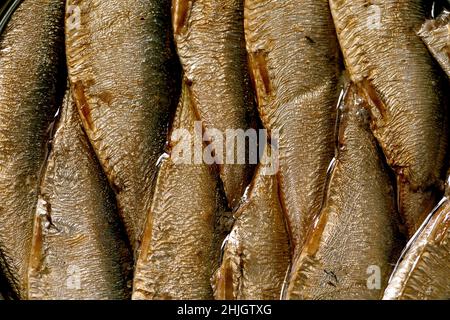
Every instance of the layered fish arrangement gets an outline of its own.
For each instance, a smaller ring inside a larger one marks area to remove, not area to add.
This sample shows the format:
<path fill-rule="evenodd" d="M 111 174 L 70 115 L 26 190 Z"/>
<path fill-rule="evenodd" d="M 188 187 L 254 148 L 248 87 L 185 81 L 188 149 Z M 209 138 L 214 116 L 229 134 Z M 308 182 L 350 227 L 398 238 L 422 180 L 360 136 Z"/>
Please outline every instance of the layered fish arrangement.
<path fill-rule="evenodd" d="M 71 0 L 5 0 L 0 6 L 0 297 L 7 299 L 219 299 L 231 300 L 320 299 L 450 299 L 450 15 L 447 1 L 407 0 L 151 0 L 129 1 Z"/>

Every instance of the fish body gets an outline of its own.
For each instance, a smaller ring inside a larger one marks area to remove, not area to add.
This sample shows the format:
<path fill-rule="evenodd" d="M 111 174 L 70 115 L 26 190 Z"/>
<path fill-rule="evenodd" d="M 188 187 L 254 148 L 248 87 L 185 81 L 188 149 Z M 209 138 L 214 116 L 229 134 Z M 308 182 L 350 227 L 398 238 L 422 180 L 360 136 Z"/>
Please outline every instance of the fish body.
<path fill-rule="evenodd" d="M 426 17 L 426 1 L 416 0 L 388 0 L 370 4 L 365 0 L 330 0 L 330 5 L 346 66 L 351 78 L 361 89 L 369 104 L 372 121 L 372 129 L 384 153 L 391 168 L 395 171 L 397 180 L 397 203 L 409 236 L 413 235 L 424 219 L 441 197 L 445 173 L 444 162 L 446 154 L 448 132 L 447 117 L 447 101 L 444 94 L 447 80 L 440 75 L 440 70 L 417 33 Z"/>
<path fill-rule="evenodd" d="M 337 102 L 338 64 L 338 48 L 328 2 L 323 0 L 305 1 L 291 0 L 285 1 L 245 0 L 245 24 L 246 44 L 249 57 L 251 73 L 257 95 L 259 113 L 264 126 L 269 132 L 279 153 L 279 170 L 277 174 L 279 181 L 281 203 L 286 214 L 293 252 L 301 249 L 314 217 L 319 213 L 324 189 L 327 169 L 334 155 L 334 145 L 335 107 Z"/>
<path fill-rule="evenodd" d="M 284 297 L 290 299 L 380 299 L 388 281 L 388 277 L 398 256 L 397 214 L 395 209 L 394 194 L 387 168 L 378 149 L 377 143 L 370 130 L 365 103 L 357 93 L 354 86 L 349 88 L 343 103 L 339 128 L 339 145 L 334 166 L 331 171 L 325 200 L 320 214 L 300 255 L 295 258 L 291 271 L 290 280 Z"/>
<path fill-rule="evenodd" d="M 172 42 L 172 35 L 170 19 L 170 1 L 145 0 L 141 1 L 130 1 L 70 0 L 68 4 L 68 16 L 66 20 L 66 49 L 71 87 L 84 127 L 117 198 L 118 208 L 134 251 L 138 249 L 145 218 L 150 207 L 157 168 L 156 163 L 163 152 L 168 128 L 171 116 L 178 100 L 178 82 L 180 76 Z"/>
<path fill-rule="evenodd" d="M 450 203 L 448 198 L 444 198 L 442 202 L 431 216 L 430 220 L 419 230 L 406 249 L 405 253 L 391 277 L 391 281 L 385 291 L 383 300 L 446 300 L 450 299 L 450 285 L 449 281 L 450 275 Z"/>
<path fill-rule="evenodd" d="M 83 130 L 77 109 L 68 90 L 61 112 L 61 116 L 56 127 L 51 150 L 42 179 L 34 223 L 32 243 L 28 272 L 28 299 L 46 300 L 51 299 L 128 299 L 131 294 L 131 286 L 132 266 L 132 253 L 118 215 L 113 193 Z"/>
<path fill-rule="evenodd" d="M 256 171 L 254 180 L 246 193 L 247 198 L 235 214 L 236 221 L 231 232 L 226 239 L 221 266 L 215 274 L 212 282 L 215 293 L 215 298 L 221 300 L 276 300 L 280 298 L 281 290 L 290 263 L 291 253 L 288 234 L 281 205 L 279 201 L 277 178 L 273 175 L 265 175 L 263 170 L 260 166 Z"/>
<path fill-rule="evenodd" d="M 2 5 L 0 5 L 0 34 L 1 34 L 9 21 L 9 20 L 14 12 L 23 0 L 4 0 Z"/>
<path fill-rule="evenodd" d="M 51 128 L 55 115 L 64 95 L 66 76 L 64 54 L 64 0 L 24 0 L 12 16 L 0 37 L 0 209 L 0 262 L 1 268 L 18 298 L 26 297 L 26 272 L 31 241 L 33 218 L 37 201 L 42 168 L 47 156 L 47 143 L 51 135 Z"/>
<path fill-rule="evenodd" d="M 254 127 L 254 100 L 248 68 L 243 25 L 243 0 L 227 0 L 223 1 L 215 0 L 173 0 L 172 7 L 172 15 L 177 51 L 192 94 L 193 106 L 197 115 L 205 130 L 205 138 L 212 140 L 213 136 L 208 136 L 206 130 L 219 130 L 222 134 L 226 134 L 228 130 L 240 130 L 244 132 Z M 240 149 L 236 140 L 233 146 L 233 136 L 228 135 L 229 139 L 223 142 L 227 147 L 225 151 L 221 153 L 216 151 L 216 162 L 219 166 L 220 174 L 228 201 L 229 207 L 233 209 L 237 206 L 252 176 L 252 168 L 247 150 Z M 245 161 L 239 160 L 240 156 L 246 156 Z"/>
<path fill-rule="evenodd" d="M 165 299 L 212 299 L 213 295 L 210 283 L 210 279 L 219 262 L 220 247 L 232 223 L 231 215 L 225 213 L 226 200 L 220 191 L 219 179 L 212 166 L 205 164 L 182 163 L 180 156 L 180 146 L 193 150 L 196 116 L 192 103 L 192 98 L 188 86 L 184 83 L 182 95 L 171 132 L 169 154 L 161 160 L 153 202 L 146 221 L 141 250 L 136 266 L 133 289 L 133 299 Z"/>
<path fill-rule="evenodd" d="M 439 63 L 448 76 L 450 77 L 450 11 L 444 11 L 437 19 L 431 20 L 427 20 L 422 26 L 418 34 L 422 39 L 430 51 Z"/>

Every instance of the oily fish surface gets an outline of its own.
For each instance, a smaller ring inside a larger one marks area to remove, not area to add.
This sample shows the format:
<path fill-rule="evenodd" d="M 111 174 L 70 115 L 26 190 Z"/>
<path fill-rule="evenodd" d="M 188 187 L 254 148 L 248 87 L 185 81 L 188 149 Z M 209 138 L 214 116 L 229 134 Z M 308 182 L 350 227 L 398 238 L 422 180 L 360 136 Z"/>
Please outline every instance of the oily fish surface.
<path fill-rule="evenodd" d="M 335 107 L 337 100 L 338 48 L 328 2 L 323 0 L 306 1 L 292 0 L 285 1 L 253 0 L 245 0 L 245 25 L 246 41 L 252 75 L 257 94 L 259 112 L 265 127 L 270 131 L 272 140 L 278 142 L 279 154 L 279 177 L 281 203 L 286 212 L 294 252 L 301 249 L 312 220 L 319 212 L 323 194 L 327 168 L 334 155 L 334 143 Z"/>
<path fill-rule="evenodd" d="M 450 77 L 450 12 L 444 11 L 437 19 L 433 20 L 427 20 L 422 26 L 418 34 L 423 40 L 426 45 L 432 54 L 436 59 L 439 63 L 448 76 Z"/>
<path fill-rule="evenodd" d="M 162 160 L 156 184 L 156 188 L 151 210 L 147 218 L 139 257 L 136 266 L 133 290 L 133 299 L 213 299 L 213 294 L 210 279 L 219 262 L 221 245 L 233 222 L 231 214 L 224 211 L 226 200 L 219 188 L 219 178 L 214 172 L 212 167 L 204 163 L 200 164 L 189 163 L 183 156 L 194 150 L 194 123 L 197 119 L 192 104 L 192 97 L 188 86 L 184 83 L 182 95 L 171 133 L 169 152 Z"/>
<path fill-rule="evenodd" d="M 177 102 L 177 90 L 178 70 L 171 42 L 170 9 L 170 1 L 165 0 L 119 1 L 79 0 L 71 0 L 67 3 L 74 12 L 66 18 L 66 44 L 69 73 L 74 97 L 86 131 L 103 168 L 117 196 L 118 207 L 133 248 L 137 249 L 145 218 L 151 203 L 153 182 L 157 171 L 156 162 L 163 152 L 170 115 Z"/>
<path fill-rule="evenodd" d="M 450 205 L 447 195 L 437 210 L 423 228 L 419 230 L 416 236 L 407 247 L 405 255 L 397 267 L 385 292 L 384 299 L 389 300 L 401 300 L 406 299 L 423 300 L 450 299 L 450 286 L 449 282 L 450 274 Z"/>
<path fill-rule="evenodd" d="M 389 164 L 397 175 L 397 199 L 399 210 L 406 224 L 409 236 L 413 235 L 440 198 L 440 189 L 443 185 L 444 161 L 446 152 L 448 132 L 447 119 L 447 101 L 442 93 L 446 91 L 447 80 L 441 76 L 439 68 L 429 53 L 425 45 L 416 33 L 424 22 L 426 2 L 419 0 L 386 0 L 376 4 L 368 5 L 366 0 L 330 0 L 330 5 L 347 68 L 353 81 L 360 86 L 369 102 L 372 120 L 372 129 L 383 150 Z"/>
<path fill-rule="evenodd" d="M 28 272 L 28 299 L 125 299 L 130 297 L 131 291 L 132 252 L 126 241 L 126 235 L 120 223 L 113 194 L 82 128 L 78 112 L 69 91 L 67 92 L 53 140 L 51 150 L 42 179 L 35 217 L 31 253 Z"/>
<path fill-rule="evenodd" d="M 178 54 L 182 64 L 185 75 L 191 88 L 193 103 L 196 112 L 205 129 L 217 129 L 224 133 L 228 130 L 237 129 L 246 130 L 254 126 L 254 102 L 248 68 L 245 46 L 243 23 L 243 0 L 197 0 L 193 1 L 185 0 L 172 0 L 172 18 Z M 252 171 L 246 160 L 244 165 L 238 159 L 238 148 L 236 144 L 222 155 L 217 154 L 216 158 L 223 156 L 223 164 L 219 163 L 220 174 L 230 208 L 236 208 L 252 176 Z M 234 159 L 234 163 L 225 158 L 230 157 Z M 213 135 L 206 138 L 214 139 Z"/>
<path fill-rule="evenodd" d="M 236 221 L 231 232 L 226 239 L 221 266 L 216 273 L 212 281 L 216 299 L 229 300 L 276 300 L 280 298 L 281 290 L 290 262 L 291 251 L 282 208 L 279 201 L 277 176 L 265 174 L 264 168 L 261 164 L 257 170 L 253 181 L 246 193 L 246 200 L 235 214 Z"/>
<path fill-rule="evenodd" d="M 64 35 L 63 31 L 64 3 L 59 0 L 25 0 L 17 9 L 0 37 L 0 147 L 1 151 L 0 156 L 0 266 L 16 296 L 25 298 L 26 263 L 28 259 L 31 240 L 33 217 L 36 206 L 40 172 L 45 160 L 47 149 L 46 144 L 51 131 L 50 127 L 63 96 L 65 87 L 63 48 Z"/>
<path fill-rule="evenodd" d="M 330 177 L 325 201 L 319 217 L 315 223 L 303 250 L 293 263 L 290 280 L 285 297 L 289 299 L 380 299 L 388 280 L 389 275 L 398 256 L 396 246 L 397 241 L 396 220 L 393 190 L 387 170 L 379 152 L 375 139 L 370 131 L 368 117 L 363 101 L 351 86 L 344 101 L 339 131 L 339 146 L 335 164 Z"/>

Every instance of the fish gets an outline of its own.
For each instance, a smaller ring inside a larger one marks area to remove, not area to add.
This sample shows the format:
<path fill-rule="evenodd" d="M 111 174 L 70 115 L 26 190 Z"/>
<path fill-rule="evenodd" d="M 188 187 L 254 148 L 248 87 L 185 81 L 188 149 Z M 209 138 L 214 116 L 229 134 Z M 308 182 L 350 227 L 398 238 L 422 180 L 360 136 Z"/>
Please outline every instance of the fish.
<path fill-rule="evenodd" d="M 447 80 L 429 53 L 425 45 L 417 34 L 426 16 L 426 0 L 400 1 L 391 0 L 369 3 L 365 0 L 348 1 L 342 0 L 330 0 L 330 5 L 338 37 L 350 79 L 360 87 L 365 99 L 369 102 L 372 129 L 383 151 L 388 163 L 396 175 L 397 203 L 408 237 L 412 236 L 430 211 L 442 196 L 445 174 L 445 160 L 447 152 L 448 138 L 447 112 L 448 100 L 444 94 Z"/>
<path fill-rule="evenodd" d="M 133 266 L 132 252 L 118 215 L 114 195 L 83 130 L 77 108 L 73 100 L 71 91 L 67 90 L 53 139 L 51 149 L 41 182 L 34 220 L 31 251 L 28 265 L 27 298 L 33 300 L 114 299 L 129 299 L 131 295 L 131 283 Z"/>
<path fill-rule="evenodd" d="M 164 150 L 168 128 L 178 100 L 181 74 L 172 39 L 172 32 L 170 18 L 170 1 L 145 0 L 137 1 L 69 0 L 67 6 L 66 29 L 66 48 L 71 89 L 85 130 L 111 186 L 115 192 L 119 211 L 135 255 L 139 247 L 146 216 L 150 208 L 157 168 L 157 162 Z"/>
<path fill-rule="evenodd" d="M 435 19 L 427 20 L 422 26 L 418 33 L 432 54 L 436 59 L 449 78 L 450 76 L 450 11 L 445 10 L 440 16 Z"/>
<path fill-rule="evenodd" d="M 260 164 L 251 183 L 246 192 L 247 198 L 234 215 L 236 220 L 231 233 L 226 237 L 221 266 L 216 272 L 212 280 L 216 300 L 278 300 L 280 295 L 291 260 L 291 252 L 288 233 L 286 227 L 283 210 L 279 200 L 278 181 L 275 175 L 268 175 L 264 173 L 264 166 Z"/>
<path fill-rule="evenodd" d="M 369 126 L 369 115 L 367 109 L 367 104 L 355 86 L 350 84 L 340 108 L 338 139 L 335 162 L 331 169 L 326 191 L 326 195 L 320 215 L 315 221 L 301 254 L 294 258 L 288 285 L 283 293 L 283 298 L 288 299 L 315 300 L 380 299 L 387 284 L 390 273 L 400 253 L 401 237 L 398 227 L 398 216 L 395 206 L 395 196 L 388 168 L 385 162 Z"/>
<path fill-rule="evenodd" d="M 450 210 L 449 193 L 447 188 L 446 195 L 438 205 L 412 239 L 406 248 L 403 255 L 392 275 L 383 297 L 384 300 L 446 300 L 450 299 L 450 284 L 448 280 L 450 277 L 450 272 L 449 268 L 450 262 Z"/>
<path fill-rule="evenodd" d="M 240 130 L 251 135 L 251 129 L 256 128 L 256 111 L 248 67 L 243 24 L 243 0 L 172 0 L 172 20 L 177 51 L 182 65 L 184 76 L 187 80 L 192 92 L 193 105 L 205 131 L 205 139 L 209 141 L 214 140 L 214 131 L 225 135 L 228 130 Z M 227 134 L 224 143 L 226 147 L 225 151 L 215 150 L 215 163 L 219 166 L 221 180 L 228 200 L 229 207 L 233 209 L 238 206 L 245 189 L 250 182 L 256 161 L 252 162 L 248 150 L 240 147 L 234 136 Z"/>
<path fill-rule="evenodd" d="M 55 115 L 63 99 L 66 75 L 64 53 L 64 0 L 24 0 L 14 12 L 0 37 L 0 217 L 0 267 L 17 298 L 24 298 L 26 294 L 26 282 L 27 264 L 31 243 L 33 219 L 36 205 L 41 174 L 48 152 L 48 142 L 51 137 L 51 130 Z"/>
<path fill-rule="evenodd" d="M 191 90 L 184 80 L 182 93 L 170 134 L 168 154 L 161 158 L 152 207 L 147 217 L 139 256 L 136 262 L 132 300 L 212 300 L 213 296 L 210 279 L 219 265 L 221 244 L 231 228 L 233 222 L 231 213 L 227 211 L 227 202 L 222 190 L 217 168 L 204 163 L 194 164 L 188 159 L 184 159 L 181 151 L 195 148 L 193 139 L 197 134 L 195 124 L 198 119 L 194 110 Z"/>
<path fill-rule="evenodd" d="M 257 0 L 245 0 L 244 26 L 251 73 L 257 97 L 259 114 L 263 123 L 279 153 L 279 170 L 277 174 L 279 181 L 281 203 L 286 216 L 293 252 L 301 250 L 314 218 L 319 214 L 324 192 L 327 169 L 334 155 L 334 142 L 335 112 L 339 94 L 338 83 L 340 73 L 339 50 L 328 2 L 323 0 L 306 1 L 290 0 L 283 1 Z"/>
<path fill-rule="evenodd" d="M 4 0 L 2 5 L 0 5 L 0 34 L 2 33 L 12 15 L 22 1 L 23 0 Z"/>

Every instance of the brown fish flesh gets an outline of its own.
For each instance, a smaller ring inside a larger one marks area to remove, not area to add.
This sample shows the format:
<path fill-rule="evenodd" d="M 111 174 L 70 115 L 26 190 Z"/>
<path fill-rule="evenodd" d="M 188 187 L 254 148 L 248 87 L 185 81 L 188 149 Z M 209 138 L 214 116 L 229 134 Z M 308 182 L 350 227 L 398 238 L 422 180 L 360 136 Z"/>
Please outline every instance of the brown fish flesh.
<path fill-rule="evenodd" d="M 364 101 L 356 93 L 354 87 L 350 87 L 343 104 L 342 116 L 339 127 L 339 147 L 328 185 L 326 198 L 320 216 L 316 221 L 302 252 L 294 261 L 291 271 L 290 281 L 285 297 L 289 299 L 380 299 L 387 284 L 389 275 L 398 256 L 399 250 L 395 247 L 398 242 L 396 214 L 393 190 L 387 168 L 379 152 L 376 140 L 370 131 L 368 117 Z"/>
<path fill-rule="evenodd" d="M 187 139 L 188 135 L 195 136 L 194 123 L 197 119 L 192 104 L 192 97 L 187 85 L 183 85 L 183 91 L 174 124 L 171 139 L 170 152 L 162 161 L 156 184 L 155 194 L 145 227 L 140 254 L 136 266 L 133 290 L 133 299 L 213 299 L 210 279 L 219 263 L 220 247 L 226 235 L 231 230 L 232 218 L 230 214 L 225 213 L 226 201 L 225 196 L 220 194 L 220 179 L 214 172 L 212 167 L 206 164 L 182 163 L 182 157 L 178 158 L 179 146 L 193 148 L 193 140 Z"/>
<path fill-rule="evenodd" d="M 88 0 L 69 0 L 68 5 L 68 12 L 72 14 L 66 18 L 66 41 L 69 75 L 75 100 L 85 129 L 111 185 L 117 196 L 118 208 L 124 222 L 132 247 L 137 249 L 145 218 L 151 204 L 153 185 L 157 169 L 156 162 L 163 152 L 170 116 L 178 100 L 178 66 L 171 40 L 170 0 L 114 1 Z"/>
<path fill-rule="evenodd" d="M 448 76 L 450 77 L 450 12 L 444 11 L 437 19 L 433 20 L 427 20 L 423 25 L 419 32 L 419 35 L 422 39 L 430 51 L 439 63 Z"/>
<path fill-rule="evenodd" d="M 398 207 L 408 230 L 408 235 L 412 236 L 441 196 L 445 172 L 444 163 L 446 152 L 448 132 L 447 119 L 447 101 L 443 94 L 447 79 L 441 76 L 439 68 L 433 60 L 426 47 L 416 33 L 420 28 L 425 18 L 426 1 L 416 0 L 386 0 L 373 5 L 364 0 L 330 0 L 330 5 L 347 68 L 352 80 L 359 85 L 369 103 L 372 120 L 372 129 L 383 150 L 389 164 L 396 173 L 397 181 L 397 197 Z"/>
<path fill-rule="evenodd" d="M 41 185 L 35 218 L 31 253 L 28 272 L 28 299 L 127 299 L 131 296 L 132 253 L 127 243 L 127 237 L 120 223 L 113 193 L 83 130 L 77 109 L 68 90 L 62 109 L 62 113 L 58 123 Z"/>
<path fill-rule="evenodd" d="M 217 129 L 224 133 L 228 130 L 240 129 L 245 131 L 254 126 L 254 101 L 248 69 L 243 26 L 243 0 L 172 0 L 172 17 L 178 53 L 191 91 L 194 109 L 205 129 Z M 226 149 L 226 154 L 216 154 L 216 160 L 219 164 L 220 174 L 230 208 L 236 208 L 245 190 L 251 179 L 252 171 L 248 159 L 243 163 L 238 162 L 239 151 L 237 142 L 234 146 Z M 234 156 L 234 164 L 227 160 L 227 156 Z"/>
<path fill-rule="evenodd" d="M 45 161 L 47 150 L 47 142 L 50 137 L 52 123 L 56 112 L 61 103 L 65 87 L 64 34 L 63 30 L 64 8 L 64 0 L 24 0 L 17 9 L 0 37 L 0 195 L 0 266 L 18 297 L 25 298 L 27 261 L 31 244 L 32 225 L 38 194 L 40 173 Z"/>
<path fill-rule="evenodd" d="M 450 299 L 450 229 L 450 203 L 447 195 L 432 214 L 430 220 L 426 222 L 409 244 L 401 261 L 391 277 L 391 281 L 386 289 L 384 296 L 384 300 L 402 300 L 406 299 L 423 300 Z"/>
<path fill-rule="evenodd" d="M 291 253 L 288 234 L 286 228 L 283 211 L 279 201 L 277 178 L 273 175 L 265 175 L 263 168 L 259 167 L 252 183 L 246 193 L 248 197 L 235 214 L 236 221 L 231 232 L 227 238 L 221 266 L 214 276 L 213 285 L 216 299 L 225 300 L 276 300 L 280 298 L 281 290 L 290 262 Z"/>

